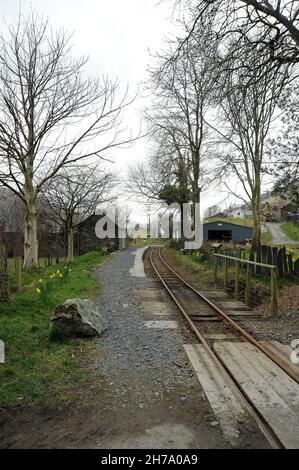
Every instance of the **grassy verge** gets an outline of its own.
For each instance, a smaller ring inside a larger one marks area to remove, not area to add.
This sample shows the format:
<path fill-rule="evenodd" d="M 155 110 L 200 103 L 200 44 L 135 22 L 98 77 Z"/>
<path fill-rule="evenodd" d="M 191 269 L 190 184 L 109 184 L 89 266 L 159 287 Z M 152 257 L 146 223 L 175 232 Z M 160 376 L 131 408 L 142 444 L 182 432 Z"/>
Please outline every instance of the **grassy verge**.
<path fill-rule="evenodd" d="M 152 244 L 155 240 L 149 239 L 137 239 L 129 242 L 129 247 L 135 247 L 135 248 L 148 246 Z"/>
<path fill-rule="evenodd" d="M 6 305 L 0 305 L 0 337 L 5 343 L 6 360 L 5 364 L 0 364 L 0 404 L 5 405 L 18 403 L 22 401 L 41 400 L 54 397 L 69 401 L 77 398 L 76 386 L 85 379 L 87 372 L 80 365 L 79 356 L 91 350 L 93 342 L 81 340 L 70 340 L 57 343 L 49 341 L 49 321 L 55 306 L 67 299 L 79 296 L 85 298 L 95 298 L 98 290 L 98 283 L 93 274 L 90 270 L 98 266 L 107 259 L 109 255 L 104 256 L 99 252 L 93 252 L 76 258 L 71 266 L 71 271 L 67 282 L 59 284 L 52 290 L 47 300 L 42 301 L 35 290 L 38 285 L 39 279 L 47 277 L 59 269 L 64 269 L 64 263 L 46 268 L 41 268 L 33 272 L 23 271 L 23 288 L 21 292 L 13 294 L 11 303 Z M 10 268 L 10 275 L 13 287 L 14 279 L 13 267 L 11 263 Z"/>
<path fill-rule="evenodd" d="M 206 261 L 196 259 L 196 257 L 189 253 L 185 254 L 170 248 L 165 249 L 165 254 L 171 265 L 176 266 L 184 272 L 184 274 L 188 276 L 190 280 L 193 284 L 203 285 L 202 287 L 214 287 L 214 268 L 213 264 Z M 270 277 L 261 275 L 257 277 L 252 276 L 252 280 L 251 281 L 252 285 L 259 286 L 270 287 Z M 297 282 L 296 280 L 287 278 L 278 278 L 278 288 L 281 288 L 287 285 L 292 285 Z M 219 268 L 218 271 L 217 281 L 218 287 L 223 284 L 224 272 L 223 268 Z M 228 274 L 229 280 L 234 280 L 235 276 L 235 267 L 230 267 L 228 270 Z M 240 274 L 240 279 L 245 281 L 246 273 L 242 271 Z M 296 253 L 293 249 L 294 255 L 294 261 L 296 258 Z M 249 257 L 249 250 L 248 255 Z"/>
<path fill-rule="evenodd" d="M 197 281 L 203 282 L 206 284 L 213 284 L 213 266 L 206 261 L 200 262 L 196 261 L 194 257 L 190 254 L 184 254 L 171 248 L 166 248 L 164 252 L 171 266 L 176 266 L 184 271 L 188 276 L 188 274 Z"/>
<path fill-rule="evenodd" d="M 261 233 L 261 243 L 266 244 L 272 241 L 272 236 L 268 228 L 267 229 L 266 231 Z"/>
<path fill-rule="evenodd" d="M 287 235 L 290 240 L 299 242 L 299 226 L 298 222 L 297 224 L 293 222 L 287 222 L 289 223 L 282 224 L 281 227 L 284 233 Z"/>

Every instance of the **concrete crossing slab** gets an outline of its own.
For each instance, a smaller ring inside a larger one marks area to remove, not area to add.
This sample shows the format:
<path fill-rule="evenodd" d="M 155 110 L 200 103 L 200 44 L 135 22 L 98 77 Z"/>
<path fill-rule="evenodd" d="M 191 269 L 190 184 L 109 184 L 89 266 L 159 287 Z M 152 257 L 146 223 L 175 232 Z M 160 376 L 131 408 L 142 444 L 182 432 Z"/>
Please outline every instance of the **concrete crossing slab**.
<path fill-rule="evenodd" d="M 157 300 L 161 302 L 167 302 L 169 301 L 169 297 L 165 291 L 166 290 L 158 289 L 135 289 L 134 294 L 137 298 L 138 300 L 143 301 L 150 301 Z"/>
<path fill-rule="evenodd" d="M 245 311 L 251 311 L 250 307 L 249 307 L 244 303 L 240 301 L 231 299 L 229 300 L 222 300 L 220 303 L 219 301 L 220 305 L 226 308 L 237 310 L 238 309 Z"/>
<path fill-rule="evenodd" d="M 160 321 L 149 321 L 145 322 L 145 326 L 148 328 L 165 329 L 177 329 L 178 327 L 178 322 L 176 321 L 162 320 L 158 320 Z"/>
<path fill-rule="evenodd" d="M 149 315 L 168 316 L 172 316 L 175 306 L 167 302 L 151 301 L 147 301 L 145 302 L 141 302 L 140 305 L 142 313 Z"/>

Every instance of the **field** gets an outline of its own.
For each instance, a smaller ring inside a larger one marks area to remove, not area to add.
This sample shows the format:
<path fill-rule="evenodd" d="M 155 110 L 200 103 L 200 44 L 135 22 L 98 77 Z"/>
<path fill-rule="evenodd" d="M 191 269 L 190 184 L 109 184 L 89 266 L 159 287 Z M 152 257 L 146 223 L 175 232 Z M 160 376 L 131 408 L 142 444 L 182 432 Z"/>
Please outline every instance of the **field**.
<path fill-rule="evenodd" d="M 253 225 L 253 218 L 223 218 L 219 217 L 221 218 L 209 218 L 204 220 L 204 223 L 219 221 L 236 224 L 244 225 L 250 227 L 254 226 Z"/>
<path fill-rule="evenodd" d="M 70 267 L 67 283 L 59 283 L 50 293 L 49 298 L 41 299 L 36 290 L 40 284 L 39 279 L 43 280 L 59 270 L 65 269 L 65 263 L 58 264 L 47 268 L 40 268 L 32 272 L 28 271 L 23 272 L 23 287 L 20 293 L 13 292 L 11 302 L 6 305 L 1 304 L 0 317 L 0 325 L 1 339 L 5 341 L 6 363 L 0 366 L 0 405 L 15 404 L 24 400 L 29 401 L 45 399 L 56 396 L 68 401 L 76 398 L 76 387 L 85 377 L 86 372 L 80 367 L 79 355 L 93 347 L 91 341 L 73 340 L 61 342 L 53 342 L 49 340 L 49 321 L 55 306 L 67 299 L 79 296 L 85 298 L 95 299 L 99 286 L 91 270 L 105 261 L 110 255 L 103 255 L 99 252 L 92 252 L 76 258 Z M 12 291 L 14 287 L 14 273 L 13 262 L 9 267 Z"/>
<path fill-rule="evenodd" d="M 290 240 L 299 242 L 299 223 L 289 222 L 288 223 L 282 224 L 281 227 L 283 231 L 288 237 Z"/>

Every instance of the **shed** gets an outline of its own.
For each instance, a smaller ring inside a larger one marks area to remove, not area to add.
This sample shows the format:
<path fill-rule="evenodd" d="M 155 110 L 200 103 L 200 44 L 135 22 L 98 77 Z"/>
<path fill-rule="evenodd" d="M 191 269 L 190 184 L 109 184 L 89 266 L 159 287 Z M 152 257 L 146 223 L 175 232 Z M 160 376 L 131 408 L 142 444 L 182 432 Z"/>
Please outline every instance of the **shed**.
<path fill-rule="evenodd" d="M 83 221 L 77 226 L 77 233 L 75 239 L 75 252 L 79 255 L 81 255 L 91 251 L 95 251 L 100 249 L 104 247 L 104 246 L 111 250 L 115 250 L 122 249 L 126 248 L 127 244 L 127 240 L 122 238 L 118 238 L 118 225 L 116 225 L 116 238 L 110 239 L 107 238 L 103 239 L 98 238 L 95 232 L 95 228 L 97 223 L 104 215 L 93 214 Z"/>
<path fill-rule="evenodd" d="M 241 242 L 247 239 L 251 239 L 253 232 L 253 228 L 248 226 L 220 221 L 214 221 L 203 224 L 203 237 L 204 241 L 230 242 Z"/>

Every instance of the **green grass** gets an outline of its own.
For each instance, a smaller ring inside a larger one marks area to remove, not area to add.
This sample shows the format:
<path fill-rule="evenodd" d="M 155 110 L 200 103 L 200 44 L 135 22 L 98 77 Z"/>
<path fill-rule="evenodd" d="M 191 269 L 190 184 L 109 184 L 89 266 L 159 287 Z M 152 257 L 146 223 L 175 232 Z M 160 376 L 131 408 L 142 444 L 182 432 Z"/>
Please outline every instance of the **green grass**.
<path fill-rule="evenodd" d="M 288 223 L 282 224 L 281 227 L 283 231 L 288 237 L 290 240 L 299 242 L 299 223 L 289 222 Z"/>
<path fill-rule="evenodd" d="M 148 246 L 150 245 L 157 241 L 158 240 L 148 239 L 137 238 L 136 240 L 131 240 L 129 243 L 129 247 L 137 247 L 135 248 Z"/>
<path fill-rule="evenodd" d="M 296 261 L 299 257 L 299 248 L 294 248 L 294 246 L 292 245 L 286 245 L 287 251 L 287 253 L 292 253 L 293 257 L 293 261 Z"/>
<path fill-rule="evenodd" d="M 224 222 L 243 225 L 250 227 L 253 227 L 253 218 L 223 218 L 219 217 L 221 218 L 209 218 L 205 220 L 204 219 L 204 223 L 221 221 Z"/>
<path fill-rule="evenodd" d="M 272 236 L 268 228 L 267 229 L 266 231 L 261 233 L 261 242 L 265 244 L 266 244 L 272 241 Z"/>
<path fill-rule="evenodd" d="M 92 348 L 93 342 L 73 339 L 62 342 L 50 342 L 49 337 L 49 321 L 55 307 L 68 298 L 79 297 L 95 299 L 99 287 L 94 275 L 90 270 L 98 266 L 107 259 L 109 255 L 104 256 L 99 252 L 93 252 L 76 258 L 71 266 L 71 270 L 68 282 L 57 286 L 50 294 L 49 299 L 43 303 L 34 290 L 39 279 L 49 275 L 58 269 L 62 268 L 66 264 L 62 263 L 46 268 L 40 268 L 32 272 L 28 271 L 23 272 L 23 287 L 21 292 L 12 294 L 12 300 L 8 305 L 0 304 L 0 337 L 5 343 L 5 365 L 0 364 L 0 405 L 14 404 L 24 400 L 28 402 L 35 400 L 42 400 L 54 397 L 69 401 L 78 398 L 77 390 L 78 384 L 86 378 L 87 373 L 80 365 L 79 359 L 81 354 L 88 353 Z M 9 270 L 12 288 L 14 284 L 13 263 L 10 263 Z"/>
<path fill-rule="evenodd" d="M 213 283 L 213 266 L 206 261 L 201 262 L 197 262 L 195 258 L 190 254 L 184 254 L 171 248 L 166 248 L 165 251 L 168 259 L 172 266 L 177 266 L 182 269 L 189 274 L 193 276 L 199 280 L 208 283 Z"/>

